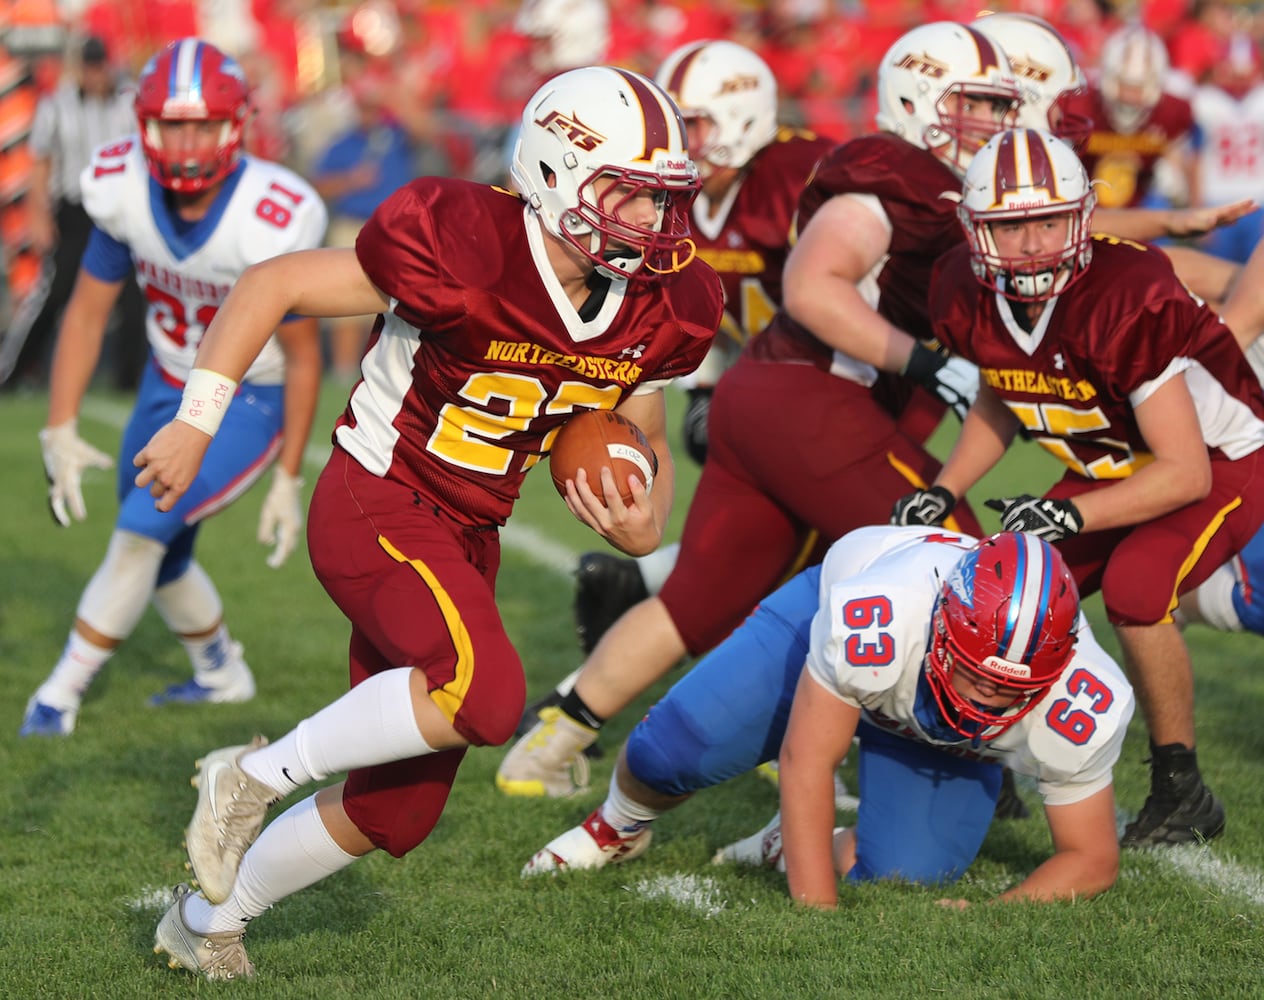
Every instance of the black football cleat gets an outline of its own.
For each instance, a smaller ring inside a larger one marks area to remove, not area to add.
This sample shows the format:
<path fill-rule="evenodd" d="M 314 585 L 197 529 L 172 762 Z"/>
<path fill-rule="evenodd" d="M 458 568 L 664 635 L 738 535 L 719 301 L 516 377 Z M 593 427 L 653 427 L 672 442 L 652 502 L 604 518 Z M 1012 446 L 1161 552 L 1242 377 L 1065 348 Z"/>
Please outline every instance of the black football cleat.
<path fill-rule="evenodd" d="M 1204 783 L 1197 768 L 1194 752 L 1176 744 L 1152 749 L 1151 791 L 1138 817 L 1126 827 L 1121 839 L 1121 847 L 1131 849 L 1206 842 L 1219 835 L 1225 828 L 1225 809 L 1221 802 Z"/>

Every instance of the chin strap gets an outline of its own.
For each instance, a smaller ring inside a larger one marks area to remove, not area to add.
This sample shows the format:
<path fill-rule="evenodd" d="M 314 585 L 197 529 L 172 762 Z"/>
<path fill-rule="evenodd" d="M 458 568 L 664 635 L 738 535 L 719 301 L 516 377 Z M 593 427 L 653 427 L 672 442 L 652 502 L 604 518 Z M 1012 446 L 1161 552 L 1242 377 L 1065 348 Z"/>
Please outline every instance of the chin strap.
<path fill-rule="evenodd" d="M 646 269 L 656 274 L 665 274 L 676 273 L 682 270 L 692 262 L 697 254 L 697 246 L 691 238 L 685 237 L 677 247 L 671 250 L 670 255 L 671 265 L 665 268 L 657 268 L 647 260 L 644 265 Z M 687 250 L 687 255 L 682 261 L 681 254 Z"/>

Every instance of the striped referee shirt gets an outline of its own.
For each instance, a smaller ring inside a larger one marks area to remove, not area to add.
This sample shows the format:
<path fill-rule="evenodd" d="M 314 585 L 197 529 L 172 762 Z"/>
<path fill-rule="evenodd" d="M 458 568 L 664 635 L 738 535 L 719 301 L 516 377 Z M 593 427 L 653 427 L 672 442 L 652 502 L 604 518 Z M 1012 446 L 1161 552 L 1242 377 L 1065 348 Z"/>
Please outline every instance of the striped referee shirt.
<path fill-rule="evenodd" d="M 129 88 L 119 88 L 108 99 L 85 95 L 76 84 L 67 81 L 39 101 L 33 123 L 29 141 L 31 153 L 38 159 L 50 158 L 52 162 L 49 197 L 52 205 L 61 200 L 80 203 L 79 173 L 89 164 L 94 149 L 108 141 L 136 132 L 137 124 L 134 109 L 134 92 Z"/>

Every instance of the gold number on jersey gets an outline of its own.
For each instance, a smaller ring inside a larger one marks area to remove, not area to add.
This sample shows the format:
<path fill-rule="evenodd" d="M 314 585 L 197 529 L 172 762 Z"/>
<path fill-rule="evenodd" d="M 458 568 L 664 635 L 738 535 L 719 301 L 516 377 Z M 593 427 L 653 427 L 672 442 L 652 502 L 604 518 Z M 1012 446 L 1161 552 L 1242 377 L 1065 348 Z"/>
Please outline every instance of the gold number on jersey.
<path fill-rule="evenodd" d="M 620 390 L 617 386 L 598 386 L 583 382 L 563 381 L 552 394 L 538 378 L 513 373 L 484 372 L 471 375 L 458 393 L 471 405 L 444 404 L 438 416 L 438 424 L 427 443 L 427 449 L 448 463 L 464 468 L 495 475 L 506 475 L 511 469 L 517 452 L 496 442 L 508 436 L 525 431 L 533 419 L 542 414 L 568 413 L 580 406 L 597 409 L 611 409 L 619 402 Z M 538 462 L 541 455 L 530 454 L 521 465 L 524 471 Z M 540 449 L 547 452 L 556 433 L 556 429 L 545 436 Z"/>
<path fill-rule="evenodd" d="M 1095 443 L 1121 451 L 1120 457 L 1104 456 L 1085 464 L 1074 454 L 1067 440 L 1077 434 L 1095 434 L 1108 428 L 1111 424 L 1099 408 L 1083 410 L 1056 403 L 1005 402 L 1038 444 L 1074 471 L 1090 479 L 1119 479 L 1128 477 L 1148 461 L 1148 457 L 1135 455 L 1125 442 L 1101 438 L 1095 439 Z"/>

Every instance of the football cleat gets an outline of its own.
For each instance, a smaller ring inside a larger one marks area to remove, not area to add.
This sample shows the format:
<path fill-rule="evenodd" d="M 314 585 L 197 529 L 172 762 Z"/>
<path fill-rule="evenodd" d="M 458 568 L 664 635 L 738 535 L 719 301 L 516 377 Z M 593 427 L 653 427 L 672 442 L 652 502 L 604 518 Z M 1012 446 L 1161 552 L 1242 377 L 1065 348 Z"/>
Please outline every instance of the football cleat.
<path fill-rule="evenodd" d="M 232 642 L 228 647 L 226 655 L 221 654 L 215 658 L 214 669 L 201 670 L 187 681 L 171 685 L 163 691 L 151 696 L 148 702 L 150 706 L 157 707 L 167 704 L 238 703 L 248 702 L 254 697 L 256 690 L 254 678 L 242 656 L 243 648 L 240 643 Z"/>
<path fill-rule="evenodd" d="M 22 738 L 34 736 L 48 738 L 69 736 L 74 730 L 77 717 L 77 709 L 58 709 L 46 704 L 39 703 L 34 696 L 28 702 L 18 734 Z"/>
<path fill-rule="evenodd" d="M 188 885 L 180 884 L 173 889 L 173 903 L 159 923 L 155 933 L 154 953 L 169 955 L 168 966 L 174 969 L 182 968 L 213 981 L 230 981 L 254 978 L 255 970 L 246 953 L 243 940 L 246 929 L 204 934 L 191 929 L 184 920 L 184 903 L 192 893 Z"/>
<path fill-rule="evenodd" d="M 716 865 L 738 864 L 756 867 L 768 867 L 784 873 L 785 869 L 782 847 L 781 822 L 779 811 L 761 830 L 747 837 L 719 849 L 713 857 L 712 863 Z"/>
<path fill-rule="evenodd" d="M 1226 819 L 1224 806 L 1203 782 L 1195 770 L 1189 776 L 1194 780 L 1185 782 L 1178 788 L 1174 784 L 1152 790 L 1137 818 L 1125 828 L 1120 844 L 1124 849 L 1133 849 L 1205 842 L 1219 835 L 1225 829 Z"/>
<path fill-rule="evenodd" d="M 576 573 L 576 589 L 574 607 L 577 637 L 585 655 L 591 653 L 602 636 L 628 609 L 650 597 L 636 560 L 600 552 L 588 552 L 580 556 Z"/>
<path fill-rule="evenodd" d="M 582 793 L 589 788 L 590 765 L 583 751 L 596 741 L 598 732 L 572 719 L 553 705 L 540 711 L 538 720 L 531 730 L 517 741 L 504 758 L 496 774 L 496 786 L 502 793 L 513 796 L 562 798 Z"/>
<path fill-rule="evenodd" d="M 190 867 L 203 894 L 213 903 L 222 903 L 231 892 L 242 857 L 261 829 L 267 809 L 282 797 L 270 788 L 247 774 L 240 766 L 240 758 L 246 753 L 266 745 L 266 739 L 257 735 L 249 745 L 229 747 L 213 751 L 197 762 L 199 773 L 192 778 L 192 784 L 198 788 L 198 799 L 193 816 L 186 830 L 186 847 Z"/>
<path fill-rule="evenodd" d="M 653 831 L 646 825 L 631 833 L 622 833 L 606 822 L 599 808 L 592 812 L 582 824 L 568 830 L 537 852 L 524 867 L 521 874 L 524 878 L 542 874 L 551 874 L 561 870 L 580 870 L 601 868 L 608 864 L 620 863 L 632 860 L 644 853 L 650 845 Z"/>

